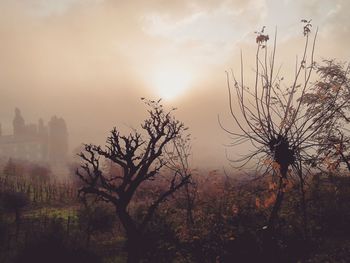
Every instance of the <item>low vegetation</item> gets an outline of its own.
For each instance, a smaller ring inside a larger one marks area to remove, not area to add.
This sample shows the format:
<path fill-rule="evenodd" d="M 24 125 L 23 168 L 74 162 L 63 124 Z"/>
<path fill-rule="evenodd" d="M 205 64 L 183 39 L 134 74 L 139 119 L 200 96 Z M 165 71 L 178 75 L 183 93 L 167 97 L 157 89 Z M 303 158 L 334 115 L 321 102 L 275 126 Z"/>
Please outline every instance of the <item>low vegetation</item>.
<path fill-rule="evenodd" d="M 273 197 L 276 191 L 276 185 L 268 179 L 254 180 L 236 180 L 213 171 L 205 174 L 194 171 L 193 186 L 188 189 L 193 197 L 192 212 L 192 221 L 187 220 L 187 192 L 185 188 L 160 205 L 144 231 L 145 241 L 143 246 L 146 251 L 139 262 L 326 262 L 346 262 L 350 260 L 350 229 L 348 225 L 350 218 L 350 181 L 348 177 L 340 175 L 315 174 L 310 179 L 306 194 L 309 221 L 308 228 L 309 235 L 307 240 L 303 235 L 304 228 L 301 208 L 298 204 L 299 193 L 298 184 L 291 184 L 286 188 L 284 203 L 275 226 L 273 249 L 264 245 L 265 240 L 264 233 L 274 202 Z M 19 198 L 19 207 L 10 200 L 8 187 L 1 183 L 1 211 L 0 222 L 1 262 L 36 262 L 122 262 L 127 262 L 127 235 L 112 206 L 92 198 L 82 200 L 77 196 L 62 204 L 54 199 L 34 202 L 33 196 L 28 195 L 24 188 L 14 188 L 11 195 Z M 139 202 L 131 202 L 130 212 L 135 220 L 141 222 L 147 207 Z M 148 198 L 148 192 L 153 191 L 154 185 L 144 187 L 139 199 Z M 58 183 L 52 183 L 46 187 L 55 188 L 58 193 L 62 186 Z M 24 182 L 35 188 L 33 181 Z M 77 193 L 79 186 L 70 185 Z M 18 208 L 20 212 L 18 217 L 14 211 Z M 17 183 L 25 179 L 16 177 Z"/>
<path fill-rule="evenodd" d="M 143 100 L 148 108 L 148 116 L 141 125 L 141 131 L 132 130 L 131 134 L 123 135 L 115 128 L 111 131 L 105 147 L 88 143 L 78 155 L 81 159 L 71 166 L 71 179 L 64 183 L 56 181 L 48 167 L 12 159 L 1 162 L 0 186 L 0 262 L 149 262 L 170 263 L 289 262 L 350 262 L 350 217 L 349 136 L 345 127 L 350 122 L 349 111 L 350 81 L 348 75 L 349 67 L 330 59 L 318 65 L 313 59 L 316 37 L 311 42 L 311 60 L 307 63 L 311 32 L 310 21 L 302 20 L 305 46 L 301 61 L 297 62 L 296 73 L 291 85 L 284 90 L 281 77 L 274 75 L 275 40 L 271 53 L 267 52 L 269 36 L 263 30 L 257 33 L 257 45 L 255 85 L 251 90 L 246 86 L 241 67 L 241 80 L 228 76 L 230 112 L 240 132 L 224 129 L 235 138 L 233 144 L 252 143 L 256 150 L 239 161 L 245 165 L 257 161 L 256 172 L 241 174 L 224 174 L 218 171 L 191 170 L 188 160 L 191 142 L 184 124 L 175 118 L 173 109 L 167 111 L 159 101 Z M 238 99 L 239 111 L 233 111 L 234 98 Z M 316 73 L 317 79 L 311 84 L 311 73 Z"/>

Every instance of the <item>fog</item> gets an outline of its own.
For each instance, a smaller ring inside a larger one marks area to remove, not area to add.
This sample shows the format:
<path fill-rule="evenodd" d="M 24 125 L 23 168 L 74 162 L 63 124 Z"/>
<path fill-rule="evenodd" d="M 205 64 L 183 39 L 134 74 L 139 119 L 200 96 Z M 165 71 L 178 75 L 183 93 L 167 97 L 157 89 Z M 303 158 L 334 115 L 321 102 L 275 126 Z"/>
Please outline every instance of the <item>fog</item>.
<path fill-rule="evenodd" d="M 64 118 L 68 128 L 70 152 L 82 142 L 103 144 L 108 132 L 115 126 L 126 132 L 129 128 L 140 128 L 140 123 L 146 116 L 145 107 L 139 98 L 158 99 L 161 95 L 154 82 L 159 71 L 173 72 L 179 78 L 183 71 L 190 73 L 186 88 L 178 95 L 163 100 L 167 107 L 177 106 L 176 116 L 188 126 L 192 135 L 194 166 L 220 168 L 230 165 L 226 158 L 224 145 L 231 140 L 219 126 L 217 119 L 218 114 L 228 126 L 235 128 L 228 116 L 227 93 L 225 71 L 231 69 L 239 73 L 239 52 L 243 50 L 246 73 L 248 80 L 254 64 L 255 38 L 254 31 L 265 25 L 271 36 L 278 27 L 278 43 L 277 63 L 283 65 L 283 74 L 287 75 L 293 69 L 296 54 L 300 53 L 302 46 L 302 18 L 312 19 L 313 28 L 319 27 L 319 35 L 316 48 L 316 58 L 338 58 L 344 61 L 349 61 L 350 19 L 347 13 L 350 3 L 344 0 L 298 1 L 259 0 L 201 1 L 140 1 L 66 0 L 62 1 L 48 0 L 0 0 L 0 120 L 4 134 L 11 134 L 15 107 L 20 108 L 26 121 L 35 123 L 41 117 L 47 122 L 54 114 Z M 233 154 L 242 149 L 231 149 Z M 286 14 L 278 10 L 290 10 Z M 172 85 L 171 80 L 163 85 Z"/>

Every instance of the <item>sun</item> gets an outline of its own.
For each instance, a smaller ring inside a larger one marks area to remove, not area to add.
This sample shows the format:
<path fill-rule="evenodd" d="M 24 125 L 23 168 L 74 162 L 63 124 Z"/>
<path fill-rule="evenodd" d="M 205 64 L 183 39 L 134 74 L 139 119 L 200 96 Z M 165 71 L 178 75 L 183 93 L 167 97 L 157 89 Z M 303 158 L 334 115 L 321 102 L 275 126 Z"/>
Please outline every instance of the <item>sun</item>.
<path fill-rule="evenodd" d="M 162 99 L 171 100 L 177 98 L 185 93 L 189 90 L 192 78 L 191 73 L 184 68 L 172 66 L 167 66 L 163 67 L 159 67 L 153 72 L 152 81 L 152 85 L 156 94 Z"/>

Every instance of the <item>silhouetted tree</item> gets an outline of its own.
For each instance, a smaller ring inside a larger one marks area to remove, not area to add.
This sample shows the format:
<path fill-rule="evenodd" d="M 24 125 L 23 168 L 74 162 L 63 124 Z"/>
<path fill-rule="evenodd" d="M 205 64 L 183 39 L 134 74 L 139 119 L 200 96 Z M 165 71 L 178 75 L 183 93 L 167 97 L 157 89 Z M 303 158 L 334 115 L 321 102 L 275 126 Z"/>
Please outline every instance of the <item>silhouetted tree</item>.
<path fill-rule="evenodd" d="M 181 160 L 187 156 L 179 156 L 177 151 L 170 155 L 166 149 L 182 137 L 187 129 L 182 122 L 178 121 L 172 114 L 174 109 L 168 111 L 157 101 L 149 101 L 143 99 L 149 108 L 148 113 L 149 117 L 142 124 L 143 134 L 134 130 L 128 136 L 121 135 L 116 128 L 112 129 L 105 148 L 97 145 L 85 145 L 85 151 L 79 154 L 83 163 L 76 173 L 85 185 L 79 191 L 85 195 L 89 194 L 97 196 L 104 201 L 112 203 L 115 207 L 117 215 L 126 232 L 127 242 L 128 262 L 139 262 L 145 251 L 146 244 L 144 234 L 146 228 L 157 208 L 176 191 L 188 183 L 191 176 Z M 141 220 L 133 217 L 132 210 L 129 206 L 141 186 L 147 182 L 156 180 L 162 179 L 169 183 L 167 187 L 153 194 L 154 198 L 150 203 Z M 120 167 L 120 173 L 110 174 L 102 169 L 101 159 L 105 159 Z M 166 173 L 162 170 L 171 164 L 171 168 Z M 172 164 L 176 161 L 177 165 Z"/>
<path fill-rule="evenodd" d="M 184 174 L 190 174 L 188 159 L 191 151 L 191 146 L 188 142 L 189 138 L 188 136 L 185 137 L 180 137 L 175 140 L 170 146 L 165 148 L 166 157 L 168 161 L 167 168 L 168 168 L 175 172 L 179 169 L 179 162 Z M 184 203 L 186 206 L 186 222 L 188 227 L 192 226 L 194 222 L 193 215 L 193 210 L 195 202 L 197 190 L 197 184 L 192 176 L 182 190 L 185 198 Z"/>
<path fill-rule="evenodd" d="M 314 61 L 314 55 L 317 32 L 311 41 L 311 21 L 302 20 L 305 40 L 304 49 L 300 60 L 296 61 L 295 73 L 290 84 L 284 84 L 284 78 L 280 76 L 280 69 L 276 70 L 275 64 L 276 44 L 277 31 L 276 31 L 271 53 L 268 46 L 269 37 L 265 32 L 265 26 L 260 32 L 256 32 L 257 49 L 255 59 L 254 87 L 248 87 L 244 80 L 243 57 L 241 53 L 241 75 L 238 81 L 232 72 L 232 78 L 227 72 L 227 81 L 230 113 L 239 130 L 238 132 L 227 129 L 221 125 L 224 130 L 234 138 L 233 146 L 248 142 L 256 149 L 239 160 L 233 160 L 240 163 L 240 167 L 245 165 L 252 160 L 257 160 L 257 170 L 262 176 L 270 175 L 277 185 L 275 199 L 267 225 L 268 233 L 274 229 L 283 200 L 287 184 L 295 175 L 298 180 L 301 196 L 301 204 L 304 229 L 306 235 L 307 219 L 305 197 L 305 181 L 310 169 L 309 165 L 316 147 L 319 143 L 314 137 L 333 117 L 343 106 L 345 102 L 335 105 L 331 103 L 322 111 L 309 111 L 302 102 L 304 97 L 312 89 L 311 77 L 317 68 Z M 320 79 L 324 79 L 322 72 L 318 72 Z M 236 101 L 238 109 L 233 106 Z"/>

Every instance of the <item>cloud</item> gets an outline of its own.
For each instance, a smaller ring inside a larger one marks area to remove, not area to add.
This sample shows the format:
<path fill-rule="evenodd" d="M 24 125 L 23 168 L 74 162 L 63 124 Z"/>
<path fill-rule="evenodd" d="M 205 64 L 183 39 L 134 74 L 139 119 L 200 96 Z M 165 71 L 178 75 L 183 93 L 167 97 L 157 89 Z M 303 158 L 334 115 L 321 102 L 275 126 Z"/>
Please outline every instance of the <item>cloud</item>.
<path fill-rule="evenodd" d="M 221 134 L 216 121 L 217 114 L 225 111 L 226 92 L 224 71 L 229 68 L 237 69 L 239 50 L 244 50 L 247 75 L 249 75 L 255 50 L 254 31 L 267 24 L 270 35 L 276 24 L 279 28 L 278 45 L 278 57 L 285 63 L 293 62 L 300 46 L 301 30 L 300 18 L 311 18 L 320 28 L 319 53 L 328 57 L 333 55 L 345 59 L 349 59 L 349 15 L 350 3 L 344 0 L 296 1 L 264 0 L 183 0 L 173 1 L 155 0 L 141 1 L 103 0 L 1 0 L 0 5 L 0 67 L 1 105 L 0 118 L 11 124 L 9 119 L 15 106 L 21 107 L 25 117 L 34 121 L 41 116 L 47 119 L 54 114 L 62 115 L 67 120 L 73 145 L 83 141 L 96 141 L 103 143 L 107 131 L 115 125 L 136 125 L 144 115 L 144 109 L 137 98 L 156 96 L 148 82 L 153 71 L 171 64 L 191 69 L 195 80 L 191 91 L 180 100 L 171 102 L 180 107 L 179 118 L 183 117 L 191 128 L 201 151 L 222 157 L 223 151 L 220 142 L 225 142 L 226 137 Z"/>

